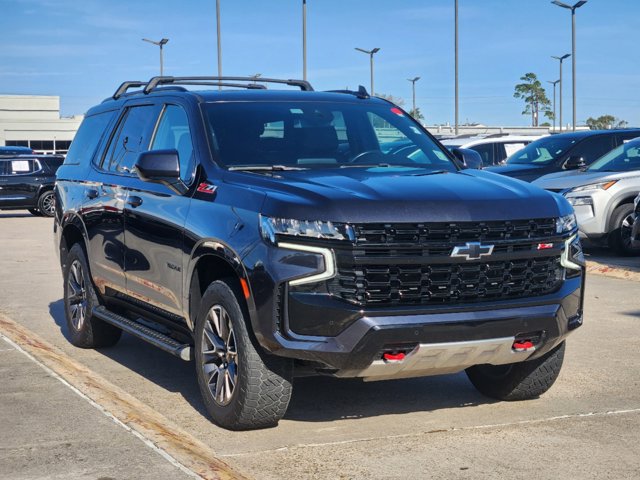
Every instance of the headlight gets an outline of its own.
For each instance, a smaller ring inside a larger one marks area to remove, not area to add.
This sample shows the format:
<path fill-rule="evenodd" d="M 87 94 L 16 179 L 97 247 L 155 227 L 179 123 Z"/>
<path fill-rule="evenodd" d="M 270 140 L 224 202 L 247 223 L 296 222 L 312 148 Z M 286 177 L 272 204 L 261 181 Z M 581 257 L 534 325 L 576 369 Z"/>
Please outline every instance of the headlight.
<path fill-rule="evenodd" d="M 617 183 L 617 180 L 613 180 L 611 181 L 586 185 L 574 188 L 569 191 L 574 192 L 578 192 L 592 190 L 606 190 L 608 189 Z"/>
<path fill-rule="evenodd" d="M 328 221 L 315 221 L 275 218 L 260 216 L 260 227 L 263 238 L 273 244 L 276 244 L 276 235 L 282 235 L 292 237 L 301 237 L 334 240 L 354 240 L 355 238 L 352 227 L 345 224 L 339 224 Z"/>
<path fill-rule="evenodd" d="M 566 198 L 569 203 L 574 206 L 586 205 L 591 206 L 593 205 L 593 199 L 590 197 L 568 197 Z"/>
<path fill-rule="evenodd" d="M 556 220 L 556 233 L 560 234 L 563 233 L 567 233 L 572 231 L 577 228 L 577 223 L 576 219 L 575 214 L 571 213 L 571 214 L 560 217 Z"/>

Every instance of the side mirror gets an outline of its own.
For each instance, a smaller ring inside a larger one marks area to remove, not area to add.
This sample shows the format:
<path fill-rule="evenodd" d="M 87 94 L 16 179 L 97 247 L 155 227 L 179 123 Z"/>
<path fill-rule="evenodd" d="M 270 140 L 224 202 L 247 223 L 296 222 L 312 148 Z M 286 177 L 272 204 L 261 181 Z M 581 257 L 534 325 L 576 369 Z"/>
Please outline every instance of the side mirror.
<path fill-rule="evenodd" d="M 143 152 L 140 154 L 136 163 L 136 170 L 138 175 L 143 181 L 162 184 L 181 195 L 187 192 L 187 188 L 180 178 L 180 165 L 178 152 L 174 149 L 156 150 Z"/>
<path fill-rule="evenodd" d="M 479 153 L 471 149 L 460 148 L 456 148 L 451 151 L 459 161 L 463 168 L 472 169 L 482 169 L 483 165 L 482 159 Z"/>
<path fill-rule="evenodd" d="M 586 166 L 586 163 L 583 157 L 575 156 L 571 156 L 565 161 L 564 165 L 564 168 L 568 170 L 577 169 L 582 168 Z"/>

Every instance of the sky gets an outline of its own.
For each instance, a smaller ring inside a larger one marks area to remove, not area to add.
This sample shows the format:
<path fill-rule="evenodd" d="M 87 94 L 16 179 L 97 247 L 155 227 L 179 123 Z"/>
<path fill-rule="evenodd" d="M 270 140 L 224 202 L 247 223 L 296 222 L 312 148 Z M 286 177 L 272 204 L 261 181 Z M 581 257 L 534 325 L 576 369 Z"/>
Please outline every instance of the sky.
<path fill-rule="evenodd" d="M 166 76 L 216 75 L 217 69 L 215 0 L 0 0 L 0 94 L 60 95 L 62 115 L 80 114 L 112 93 L 123 80 L 145 80 L 159 73 L 159 48 L 140 39 L 170 38 L 163 55 Z M 353 48 L 381 48 L 375 57 L 375 91 L 403 99 L 407 110 L 411 109 L 411 83 L 406 79 L 421 76 L 416 85 L 416 102 L 428 124 L 454 123 L 454 0 L 307 0 L 308 78 L 316 90 L 369 87 L 369 58 Z M 521 76 L 532 71 L 542 81 L 551 100 L 553 88 L 548 82 L 559 78 L 559 62 L 550 58 L 571 52 L 571 12 L 551 4 L 549 0 L 459 0 L 460 57 L 460 122 L 474 122 L 490 125 L 523 126 L 530 123 L 530 116 L 522 115 L 523 103 L 512 95 Z M 640 50 L 638 43 L 639 0 L 591 0 L 577 11 L 577 123 L 608 113 L 628 122 L 630 126 L 640 126 Z M 302 0 L 221 0 L 223 74 L 291 78 L 302 78 Z M 564 62 L 563 122 L 571 121 L 571 59 Z"/>

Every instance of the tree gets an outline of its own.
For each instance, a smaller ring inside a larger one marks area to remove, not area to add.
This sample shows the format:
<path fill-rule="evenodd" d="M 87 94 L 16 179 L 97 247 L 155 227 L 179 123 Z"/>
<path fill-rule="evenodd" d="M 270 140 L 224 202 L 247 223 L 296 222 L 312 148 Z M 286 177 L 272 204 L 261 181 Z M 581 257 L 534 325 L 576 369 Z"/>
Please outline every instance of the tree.
<path fill-rule="evenodd" d="M 524 100 L 526 107 L 522 114 L 532 116 L 532 126 L 538 126 L 539 113 L 542 112 L 548 117 L 553 115 L 551 111 L 551 104 L 541 83 L 538 79 L 535 73 L 530 72 L 519 78 L 523 83 L 517 84 L 515 87 L 514 97 Z"/>
<path fill-rule="evenodd" d="M 409 113 L 415 120 L 420 121 L 424 120 L 424 117 L 420 110 L 420 107 L 416 107 L 415 111 L 412 109 Z"/>
<path fill-rule="evenodd" d="M 401 107 L 405 104 L 405 100 L 399 97 L 395 97 L 392 95 L 381 94 L 377 94 L 374 96 L 379 97 L 385 99 Z"/>
<path fill-rule="evenodd" d="M 586 121 L 588 127 L 593 130 L 607 129 L 618 128 L 622 128 L 626 127 L 629 123 L 624 120 L 619 119 L 614 116 L 609 114 L 599 116 L 598 118 L 589 117 Z"/>

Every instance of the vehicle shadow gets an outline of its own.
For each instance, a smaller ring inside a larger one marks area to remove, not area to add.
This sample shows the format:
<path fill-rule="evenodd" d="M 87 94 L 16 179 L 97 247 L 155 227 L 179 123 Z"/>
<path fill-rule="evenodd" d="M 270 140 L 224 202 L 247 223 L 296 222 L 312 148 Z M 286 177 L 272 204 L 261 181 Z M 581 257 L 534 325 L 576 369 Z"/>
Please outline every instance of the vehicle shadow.
<path fill-rule="evenodd" d="M 201 399 L 194 368 L 193 362 L 186 362 L 170 355 L 124 332 L 122 338 L 114 347 L 96 349 L 95 351 L 116 362 L 170 392 L 179 394 L 197 411 L 203 416 L 208 415 Z M 49 312 L 64 337 L 69 341 L 69 333 L 66 323 L 62 298 L 49 304 Z"/>
<path fill-rule="evenodd" d="M 37 217 L 27 212 L 28 213 L 19 213 L 11 211 L 9 212 L 0 212 L 0 219 L 5 218 L 24 218 L 28 217 L 39 218 L 43 218 L 41 217 Z"/>
<path fill-rule="evenodd" d="M 495 402 L 478 393 L 463 373 L 457 374 L 421 378 L 366 382 L 359 379 L 341 379 L 329 377 L 307 377 L 295 379 L 293 393 L 285 419 L 302 422 L 319 422 L 362 418 L 422 411 L 435 411 L 441 409 L 460 408 Z M 178 393 L 201 415 L 208 418 L 198 387 L 193 362 L 184 362 L 128 334 L 124 334 L 117 346 L 95 350 L 170 392 Z M 49 305 L 50 314 L 64 336 L 69 339 L 62 299 Z"/>

